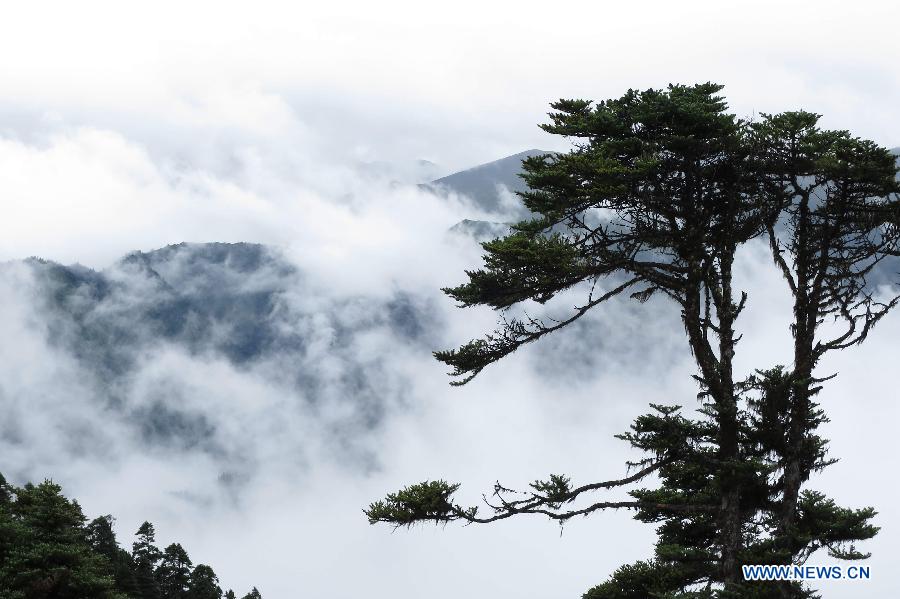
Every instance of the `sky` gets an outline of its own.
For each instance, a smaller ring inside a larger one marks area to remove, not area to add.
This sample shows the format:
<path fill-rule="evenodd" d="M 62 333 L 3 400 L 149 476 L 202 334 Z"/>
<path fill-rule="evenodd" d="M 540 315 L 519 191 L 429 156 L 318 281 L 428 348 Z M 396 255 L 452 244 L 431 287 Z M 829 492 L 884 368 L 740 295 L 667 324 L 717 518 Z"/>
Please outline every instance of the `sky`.
<path fill-rule="evenodd" d="M 564 150 L 568 144 L 539 130 L 551 101 L 561 98 L 602 99 L 673 82 L 720 81 L 732 108 L 742 116 L 800 108 L 823 114 L 823 125 L 900 147 L 900 83 L 895 36 L 900 8 L 888 2 L 756 2 L 512 3 L 332 2 L 313 5 L 280 3 L 22 3 L 6 10 L 0 31 L 0 262 L 34 256 L 103 270 L 127 253 L 182 242 L 257 242 L 274 246 L 304 274 L 304 283 L 284 282 L 287 304 L 306 316 L 340 305 L 340 322 L 356 322 L 360 303 L 375 307 L 399 289 L 428 308 L 432 348 L 397 339 L 386 327 L 374 326 L 335 358 L 325 341 L 304 365 L 319 370 L 359 367 L 379 355 L 375 378 L 388 376 L 383 419 L 352 437 L 354 451 L 344 451 L 349 404 L 336 400 L 312 411 L 301 394 L 278 383 L 290 363 L 267 362 L 248 371 L 213 355 L 197 356 L 165 344 L 153 347 L 122 391 L 125 403 L 139 409 L 157 380 L 170 381 L 179 399 L 207 416 L 254 468 L 252 482 L 231 497 L 216 484 L 222 463 L 192 448 L 150 447 L 95 398 L 95 385 L 70 354 L 49 342 L 27 271 L 0 281 L 0 403 L 21 422 L 19 441 L 3 441 L 0 471 L 60 481 L 91 515 L 114 513 L 123 543 L 145 518 L 155 522 L 161 543 L 181 541 L 193 558 L 213 565 L 225 585 L 241 592 L 256 584 L 267 598 L 359 596 L 578 596 L 621 564 L 648 556 L 653 531 L 617 512 L 558 526 L 528 519 L 489 527 L 426 527 L 403 532 L 368 526 L 361 511 L 369 502 L 407 483 L 438 476 L 463 483 L 463 497 L 474 501 L 497 480 L 519 485 L 560 470 L 579 480 L 618 477 L 630 452 L 614 438 L 650 402 L 693 397 L 692 370 L 674 307 L 656 299 L 644 306 L 613 305 L 589 322 L 594 329 L 562 333 L 499 364 L 462 389 L 453 389 L 429 352 L 476 337 L 494 323 L 490 311 L 459 311 L 438 291 L 478 261 L 478 247 L 444 234 L 458 220 L 483 216 L 464 198 L 439 199 L 417 189 L 425 159 L 442 175 L 531 148 Z M 883 532 L 872 543 L 874 582 L 828 587 L 827 597 L 889 596 L 900 588 L 887 574 L 900 545 L 896 483 L 883 479 L 899 399 L 888 379 L 900 317 L 888 317 L 866 343 L 822 366 L 841 374 L 823 394 L 833 454 L 843 459 L 814 482 L 847 505 L 876 505 Z M 750 295 L 740 365 L 746 371 L 784 361 L 788 308 L 780 280 L 763 253 L 751 247 L 741 257 L 742 276 Z M 84 451 L 53 435 L 77 424 L 90 441 Z M 310 330 L 328 340 L 332 324 L 313 321 Z M 630 348 L 612 357 L 602 350 L 616 345 Z"/>

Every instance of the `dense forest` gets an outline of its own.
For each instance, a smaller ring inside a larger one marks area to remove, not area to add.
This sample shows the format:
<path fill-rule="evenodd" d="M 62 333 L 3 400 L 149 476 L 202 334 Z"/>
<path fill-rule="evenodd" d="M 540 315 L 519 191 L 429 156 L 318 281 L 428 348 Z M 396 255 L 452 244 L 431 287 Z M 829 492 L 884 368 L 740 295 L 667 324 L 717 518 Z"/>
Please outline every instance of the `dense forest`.
<path fill-rule="evenodd" d="M 114 533 L 112 516 L 104 515 L 88 522 L 78 502 L 65 497 L 60 486 L 49 480 L 36 485 L 29 483 L 21 487 L 11 486 L 0 473 L 0 599 L 222 599 L 236 599 L 231 589 L 224 593 L 212 568 L 205 564 L 193 564 L 184 548 L 175 542 L 160 550 L 155 544 L 155 531 L 151 522 L 144 522 L 137 531 L 130 552 L 120 546 Z M 254 587 L 243 599 L 262 599 L 259 591 Z"/>

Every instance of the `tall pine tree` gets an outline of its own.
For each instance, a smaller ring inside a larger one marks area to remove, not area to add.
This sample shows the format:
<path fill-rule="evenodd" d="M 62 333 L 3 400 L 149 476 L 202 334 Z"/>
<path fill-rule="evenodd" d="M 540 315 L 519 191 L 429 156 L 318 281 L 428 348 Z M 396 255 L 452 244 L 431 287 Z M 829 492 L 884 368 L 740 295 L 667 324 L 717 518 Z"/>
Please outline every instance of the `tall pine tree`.
<path fill-rule="evenodd" d="M 804 597 L 812 593 L 796 584 L 744 583 L 740 566 L 749 563 L 797 563 L 822 546 L 839 558 L 863 558 L 852 544 L 874 536 L 873 509 L 842 509 L 820 494 L 799 490 L 812 471 L 827 466 L 823 441 L 814 432 L 825 416 L 811 399 L 826 378 L 813 375 L 817 355 L 863 341 L 873 325 L 896 305 L 896 299 L 878 300 L 864 279 L 884 258 L 899 251 L 896 168 L 886 149 L 840 132 L 817 131 L 814 114 L 788 113 L 749 124 L 728 113 L 718 85 L 702 84 L 636 92 L 595 104 L 577 99 L 556 102 L 547 131 L 576 139 L 575 149 L 566 154 L 536 156 L 523 161 L 528 190 L 520 195 L 536 218 L 515 225 L 510 235 L 484 244 L 484 268 L 467 272 L 468 283 L 444 290 L 463 306 L 487 305 L 504 312 L 529 300 L 542 304 L 564 292 L 584 290 L 584 298 L 570 316 L 553 320 L 505 317 L 497 331 L 454 350 L 435 353 L 465 385 L 484 368 L 529 343 L 572 324 L 602 303 L 624 294 L 642 303 L 659 294 L 679 308 L 700 389 L 697 416 L 685 415 L 679 405 L 656 405 L 620 437 L 644 453 L 629 476 L 575 486 L 565 475 L 551 475 L 520 494 L 498 483 L 487 501 L 488 514 L 453 502 L 458 484 L 434 481 L 413 485 L 368 506 L 369 521 L 405 525 L 423 521 L 487 523 L 523 514 L 539 514 L 562 522 L 603 509 L 631 508 L 639 520 L 659 524 L 653 559 L 622 567 L 605 583 L 587 592 L 589 598 Z M 741 376 L 732 367 L 740 336 L 735 326 L 749 296 L 734 288 L 733 265 L 740 246 L 766 236 L 794 297 L 795 366 L 790 370 L 775 365 Z M 628 490 L 629 498 L 583 502 L 588 494 L 633 486 L 654 474 L 660 480 L 654 487 Z M 834 316 L 847 327 L 830 338 L 817 334 L 826 316 Z"/>
<path fill-rule="evenodd" d="M 157 599 L 161 597 L 155 571 L 162 556 L 160 551 L 155 544 L 155 529 L 150 522 L 145 521 L 139 528 L 136 533 L 137 540 L 132 544 L 132 558 L 138 594 L 139 599 Z"/>
<path fill-rule="evenodd" d="M 113 529 L 114 519 L 110 514 L 93 519 L 87 526 L 88 540 L 94 552 L 104 556 L 111 565 L 116 588 L 131 597 L 138 597 L 139 593 L 131 555 L 119 546 Z"/>
<path fill-rule="evenodd" d="M 155 573 L 158 586 L 163 599 L 183 599 L 187 597 L 191 577 L 192 563 L 183 547 L 176 542 L 166 547 Z"/>

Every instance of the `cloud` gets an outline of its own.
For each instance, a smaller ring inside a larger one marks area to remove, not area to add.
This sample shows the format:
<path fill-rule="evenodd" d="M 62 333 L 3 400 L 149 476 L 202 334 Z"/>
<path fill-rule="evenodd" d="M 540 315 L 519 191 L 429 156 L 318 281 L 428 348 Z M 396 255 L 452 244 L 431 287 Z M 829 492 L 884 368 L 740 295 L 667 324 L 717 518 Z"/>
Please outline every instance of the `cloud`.
<path fill-rule="evenodd" d="M 891 43 L 898 8 L 874 0 L 851 6 L 834 2 L 820 3 L 816 10 L 767 0 L 748 10 L 721 10 L 719 4 L 705 0 L 684 7 L 665 2 L 587 8 L 567 1 L 551 12 L 538 2 L 517 3 L 516 8 L 465 1 L 444 12 L 399 0 L 375 7 L 352 1 L 291 8 L 274 1 L 248 7 L 198 1 L 189 8 L 173 3 L 157 3 L 150 9 L 126 9 L 112 2 L 91 2 L 75 8 L 55 7 L 52 20 L 41 5 L 21 5 L 12 9 L 0 32 L 0 72 L 4 73 L 3 128 L 18 130 L 48 120 L 132 131 L 152 146 L 183 146 L 189 141 L 177 132 L 191 131 L 190 143 L 206 142 L 212 150 L 221 139 L 252 132 L 278 137 L 300 120 L 307 135 L 321 135 L 321 149 L 336 155 L 392 161 L 428 158 L 455 170 L 533 147 L 559 149 L 534 125 L 543 120 L 549 102 L 561 97 L 611 98 L 629 87 L 660 87 L 670 82 L 721 81 L 740 115 L 803 108 L 824 113 L 828 126 L 849 129 L 888 145 L 897 145 L 900 133 L 893 110 L 900 88 Z M 799 22 L 809 35 L 796 35 Z"/>
<path fill-rule="evenodd" d="M 427 351 L 479 334 L 493 323 L 490 313 L 465 314 L 440 301 L 435 287 L 414 278 L 399 283 L 430 336 L 426 344 L 390 321 L 391 308 L 375 294 L 353 298 L 343 288 L 307 287 L 305 277 L 287 274 L 264 261 L 220 289 L 219 295 L 279 288 L 283 305 L 264 320 L 304 339 L 305 352 L 275 352 L 244 363 L 232 359 L 216 345 L 234 334 L 224 329 L 194 348 L 177 337 L 162 341 L 136 308 L 160 304 L 159 287 L 148 293 L 135 272 L 108 271 L 122 288 L 90 312 L 107 331 L 115 329 L 105 317 L 138 331 L 140 360 L 113 387 L 120 403 L 112 407 L 88 364 L 49 339 L 48 327 L 59 326 L 40 305 L 32 271 L 17 263 L 3 278 L 3 339 L 17 339 L 17 347 L 4 343 L 2 398 L 18 433 L 3 435 L 4 468 L 17 480 L 52 475 L 92 513 L 115 512 L 123 542 L 145 517 L 154 520 L 162 542 L 183 541 L 194 557 L 214 564 L 226 584 L 240 588 L 255 584 L 275 598 L 301 591 L 316 594 L 419 592 L 439 582 L 438 597 L 509 590 L 541 597 L 564 582 L 567 592 L 580 593 L 625 560 L 647 556 L 653 530 L 614 513 L 568 524 L 560 538 L 557 526 L 537 519 L 484 528 L 418 529 L 403 533 L 369 527 L 360 511 L 373 498 L 417 479 L 444 477 L 464 483 L 461 499 L 472 504 L 497 479 L 514 486 L 551 472 L 567 472 L 580 482 L 619 475 L 625 459 L 635 457 L 615 438 L 649 402 L 693 404 L 692 366 L 683 346 L 675 307 L 664 302 L 613 302 L 589 318 L 589 322 L 522 351 L 461 389 L 451 389 Z M 739 263 L 741 285 L 752 293 L 742 329 L 746 334 L 742 370 L 785 361 L 771 350 L 790 340 L 776 314 L 787 314 L 777 272 L 766 266 L 765 247 L 750 247 Z M 234 257 L 198 259 L 200 246 L 186 246 L 152 258 L 149 263 L 175 287 L 205 293 L 207 280 L 223 280 L 251 263 Z M 852 426 L 838 425 L 830 432 L 840 446 L 843 472 L 816 482 L 851 505 L 876 504 L 891 523 L 890 485 L 865 483 L 866 493 L 851 492 L 842 478 L 867 471 L 867 454 L 856 450 Z M 840 410 L 844 424 L 864 419 L 875 431 L 888 428 L 889 418 L 869 419 L 866 409 L 886 409 L 873 397 L 883 389 L 871 383 L 870 407 L 840 408 L 841 387 L 828 388 L 822 404 Z M 887 529 L 875 543 L 874 569 L 884 568 L 898 541 Z M 881 330 L 858 358 L 885 352 L 892 334 Z M 384 406 L 375 420 L 360 421 L 360 409 Z M 565 310 L 572 297 L 549 306 L 553 315 Z M 349 387 L 340 379 L 352 372 L 360 384 Z M 335 592 L 334 580 L 347 580 L 348 569 L 355 575 Z M 291 384 L 295 375 L 306 376 L 303 386 Z M 625 539 L 610 545 L 597 539 Z"/>
<path fill-rule="evenodd" d="M 563 531 L 542 520 L 524 520 L 483 528 L 418 529 L 401 533 L 368 526 L 360 510 L 370 501 L 407 483 L 440 476 L 463 483 L 463 499 L 473 502 L 498 479 L 515 486 L 556 471 L 587 481 L 620 475 L 631 452 L 615 438 L 649 402 L 693 404 L 696 391 L 676 307 L 656 298 L 646 305 L 614 302 L 575 327 L 511 356 L 462 389 L 452 389 L 430 352 L 479 336 L 495 324 L 490 310 L 457 310 L 438 290 L 478 263 L 479 247 L 446 231 L 461 219 L 483 216 L 461 197 L 437 198 L 416 188 L 420 157 L 436 161 L 444 174 L 532 147 L 567 148 L 535 127 L 556 97 L 602 98 L 671 81 L 720 80 L 739 114 L 803 107 L 825 113 L 826 123 L 896 146 L 900 137 L 895 110 L 900 89 L 890 44 L 898 10 L 883 3 L 849 7 L 832 3 L 810 12 L 774 2 L 731 14 L 710 3 L 607 8 L 572 21 L 570 11 L 520 3 L 515 10 L 465 3 L 437 14 L 413 3 L 366 7 L 337 2 L 291 14 L 265 2 L 251 13 L 218 4 L 158 5 L 146 10 L 102 2 L 65 9 L 48 19 L 44 8 L 22 5 L 0 25 L 0 66 L 5 88 L 0 107 L 0 261 L 34 256 L 100 270 L 113 290 L 99 300 L 79 286 L 62 307 L 47 306 L 44 282 L 22 263 L 6 265 L 0 278 L 0 470 L 18 482 L 52 476 L 93 515 L 113 512 L 123 544 L 144 518 L 155 522 L 161 543 L 181 541 L 195 560 L 210 562 L 228 587 L 259 586 L 266 597 L 325 596 L 578 595 L 623 563 L 649 555 L 654 531 L 617 512 L 570 523 Z M 897 404 L 889 374 L 899 319 L 890 317 L 867 342 L 822 366 L 842 373 L 822 394 L 837 463 L 813 482 L 848 505 L 876 505 L 883 530 L 870 547 L 877 579 L 865 588 L 885 596 L 900 589 L 886 574 L 900 544 L 892 483 L 882 477 Z M 764 247 L 749 247 L 740 260 L 740 281 L 751 292 L 737 365 L 742 372 L 789 361 L 789 306 Z M 118 260 L 129 253 L 183 242 L 254 242 L 278 248 L 279 259 L 242 273 L 237 263 L 207 259 L 199 277 L 190 252 L 171 251 L 151 265 L 172 290 Z M 254 338 L 227 307 L 268 296 L 258 316 L 276 346 L 244 360 L 230 343 Z M 164 334 L 148 311 L 187 298 L 197 303 L 177 333 Z M 828 587 L 828 597 L 856 597 L 858 586 Z M 571 295 L 547 307 L 555 316 L 569 309 Z M 110 373 L 95 368 L 113 355 L 123 363 Z M 111 335 L 104 344 L 84 338 L 85 330 Z M 798 22 L 817 39 L 795 35 Z M 231 294 L 219 312 L 213 300 Z"/>

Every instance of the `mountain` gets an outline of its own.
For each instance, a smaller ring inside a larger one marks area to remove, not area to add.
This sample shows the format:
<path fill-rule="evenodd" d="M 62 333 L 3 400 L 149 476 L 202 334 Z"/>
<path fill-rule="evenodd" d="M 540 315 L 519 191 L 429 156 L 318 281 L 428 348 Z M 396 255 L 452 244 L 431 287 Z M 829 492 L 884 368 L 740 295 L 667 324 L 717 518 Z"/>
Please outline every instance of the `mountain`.
<path fill-rule="evenodd" d="M 480 242 L 489 240 L 507 234 L 511 223 L 528 218 L 531 214 L 522 204 L 520 199 L 514 193 L 524 191 L 527 187 L 520 176 L 522 160 L 532 156 L 552 153 L 545 151 L 532 149 L 458 172 L 419 186 L 422 189 L 444 196 L 454 193 L 469 198 L 479 210 L 504 220 L 488 220 L 464 219 L 449 229 L 450 234 L 468 237 Z"/>
<path fill-rule="evenodd" d="M 137 436 L 148 443 L 214 449 L 237 444 L 233 437 L 216 435 L 216 424 L 187 403 L 196 392 L 189 370 L 177 370 L 172 364 L 183 361 L 198 373 L 217 363 L 261 381 L 289 402 L 312 406 L 335 405 L 333 426 L 351 436 L 354 429 L 377 427 L 387 407 L 387 398 L 401 396 L 407 386 L 385 360 L 385 355 L 427 355 L 442 343 L 443 325 L 428 296 L 410 291 L 377 289 L 359 295 L 337 294 L 275 248 L 251 243 L 183 243 L 149 251 L 132 252 L 101 271 L 34 258 L 0 265 L 0 290 L 7 326 L 27 321 L 26 329 L 9 328 L 21 347 L 28 347 L 33 334 L 78 370 L 68 379 L 50 370 L 34 379 L 49 387 L 33 393 L 30 386 L 16 387 L 17 377 L 10 374 L 0 384 L 0 399 L 21 395 L 27 403 L 38 397 L 62 397 L 71 392 L 69 379 L 83 386 L 82 395 L 135 427 Z M 434 181 L 437 192 L 468 190 L 488 208 L 500 206 L 496 189 L 516 189 L 520 159 L 540 152 L 531 150 Z M 451 228 L 451 232 L 481 241 L 506 234 L 509 223 L 466 219 Z M 883 263 L 868 277 L 872 286 L 896 280 L 896 265 Z M 12 417 L 0 429 L 0 449 L 24 435 Z M 73 429 L 72 443 L 81 443 L 84 434 Z M 511 217 L 497 212 L 498 219 Z"/>
<path fill-rule="evenodd" d="M 151 251 L 130 253 L 109 268 L 97 271 L 78 265 L 67 266 L 36 258 L 0 264 L 0 295 L 26 313 L 30 329 L 46 341 L 54 353 L 73 363 L 91 401 L 135 427 L 137 437 L 153 446 L 197 447 L 217 455 L 223 452 L 222 436 L 208 416 L 188 406 L 190 396 L 197 393 L 189 368 L 219 363 L 249 381 L 262 381 L 284 399 L 298 404 L 343 406 L 333 427 L 351 436 L 353 430 L 377 427 L 398 376 L 386 368 L 382 353 L 407 348 L 426 356 L 437 343 L 433 336 L 439 327 L 429 301 L 400 290 L 363 296 L 337 295 L 311 278 L 275 248 L 251 243 L 182 243 Z M 51 393 L 64 396 L 67 390 L 56 390 Z"/>
<path fill-rule="evenodd" d="M 293 328 L 282 325 L 305 309 L 303 303 L 291 301 L 294 294 L 313 291 L 298 268 L 285 259 L 277 249 L 253 243 L 182 243 L 151 251 L 130 253 L 109 268 L 98 272 L 79 265 L 66 266 L 35 258 L 25 260 L 36 282 L 41 306 L 60 323 L 49 328 L 56 343 L 66 343 L 64 328 L 76 327 L 78 339 L 91 339 L 89 356 L 83 343 L 73 348 L 87 359 L 105 355 L 101 362 L 107 366 L 123 361 L 133 347 L 159 340 L 171 341 L 194 353 L 211 352 L 220 354 L 235 364 L 248 363 L 274 353 L 302 351 L 306 340 Z M 422 329 L 408 297 L 397 293 L 393 298 L 378 305 L 372 315 L 383 313 L 386 325 L 408 338 L 415 339 Z M 332 316 L 338 320 L 341 306 L 332 303 Z M 121 371 L 128 364 L 119 364 L 111 369 L 111 375 Z"/>
<path fill-rule="evenodd" d="M 501 215 L 512 215 L 516 219 L 527 216 L 528 212 L 514 193 L 526 190 L 524 182 L 518 175 L 522 172 L 521 161 L 527 157 L 551 153 L 535 149 L 532 149 L 491 162 L 479 165 L 441 178 L 421 186 L 437 193 L 455 193 L 466 196 L 473 200 L 478 208 L 486 212 Z"/>

